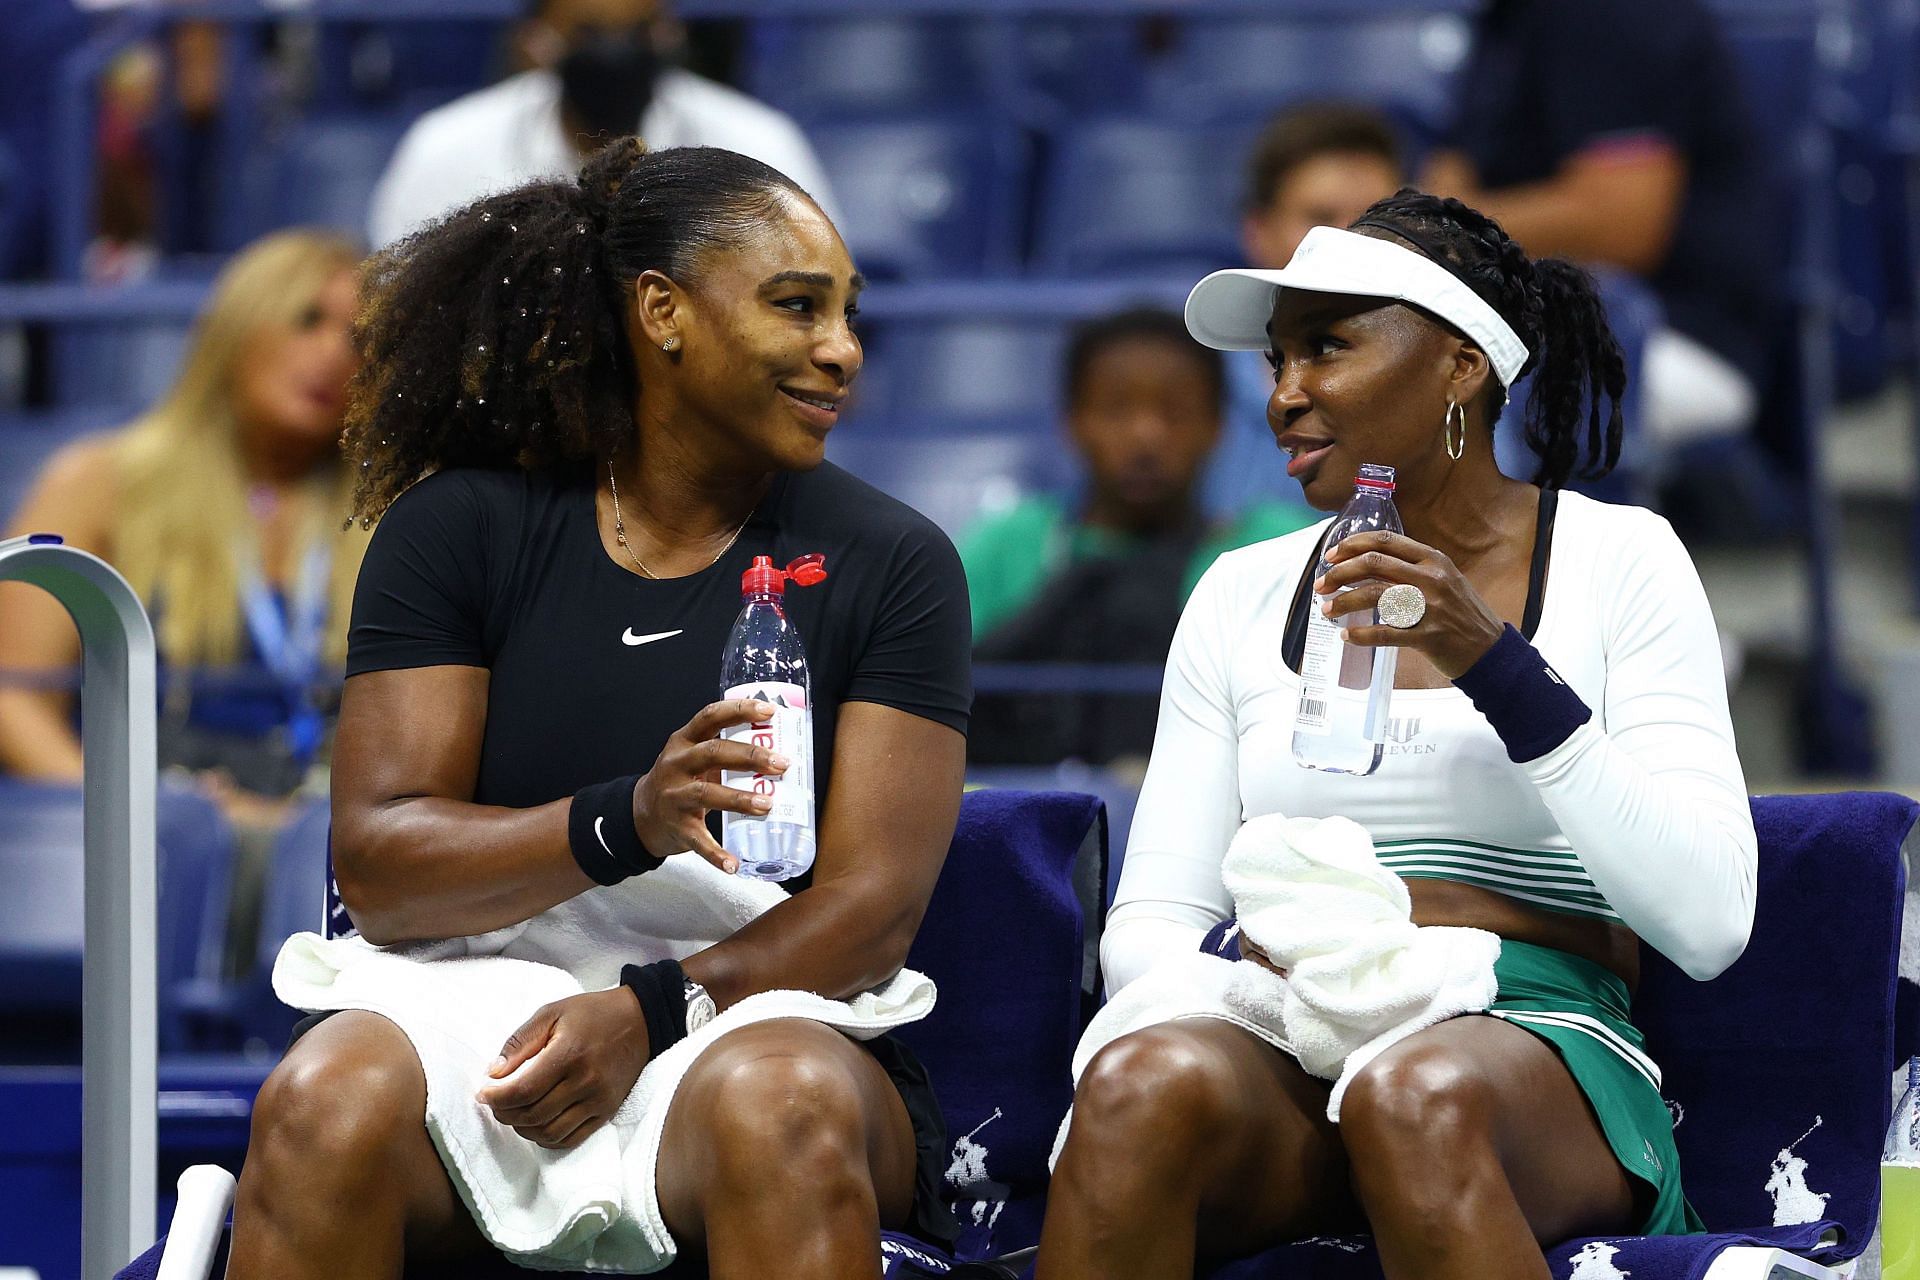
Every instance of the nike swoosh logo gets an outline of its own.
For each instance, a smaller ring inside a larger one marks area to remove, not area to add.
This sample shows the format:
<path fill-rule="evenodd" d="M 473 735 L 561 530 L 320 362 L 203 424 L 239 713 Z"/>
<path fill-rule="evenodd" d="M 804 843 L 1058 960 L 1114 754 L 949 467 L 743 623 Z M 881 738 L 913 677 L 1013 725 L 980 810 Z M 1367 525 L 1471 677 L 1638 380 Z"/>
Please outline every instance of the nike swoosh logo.
<path fill-rule="evenodd" d="M 610 857 L 617 858 L 606 842 L 603 832 L 604 816 L 596 817 L 593 827 L 595 837 Z"/>
<path fill-rule="evenodd" d="M 638 646 L 643 645 L 682 634 L 682 630 L 676 630 L 645 635 L 635 635 L 631 629 L 627 627 L 621 638 L 624 645 L 631 646 Z"/>

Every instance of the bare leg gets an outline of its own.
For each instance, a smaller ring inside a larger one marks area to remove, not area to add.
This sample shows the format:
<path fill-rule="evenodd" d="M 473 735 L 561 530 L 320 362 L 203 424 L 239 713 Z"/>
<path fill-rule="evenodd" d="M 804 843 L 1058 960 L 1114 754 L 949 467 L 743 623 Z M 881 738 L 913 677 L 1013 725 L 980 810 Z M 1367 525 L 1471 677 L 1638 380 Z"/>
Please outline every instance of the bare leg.
<path fill-rule="evenodd" d="M 1634 1183 L 1618 1164 L 1588 1103 L 1559 1057 L 1540 1039 L 1492 1017 L 1466 1017 L 1441 1024 L 1396 1045 L 1358 1073 L 1343 1102 L 1340 1131 L 1352 1160 L 1354 1181 L 1391 1280 L 1544 1280 L 1550 1275 L 1539 1242 L 1632 1230 Z"/>
<path fill-rule="evenodd" d="M 1151 1027 L 1116 1040 L 1091 1061 L 1076 1090 L 1074 1122 L 1051 1185 L 1037 1273 L 1041 1280 L 1172 1280 L 1193 1275 L 1197 1253 L 1234 1257 L 1293 1236 L 1356 1227 L 1358 1219 L 1337 1130 L 1324 1116 L 1329 1086 L 1310 1077 L 1291 1059 L 1239 1027 L 1217 1020 L 1193 1019 Z"/>
<path fill-rule="evenodd" d="M 395 1024 L 376 1014 L 356 1011 L 337 1014 L 303 1036 L 265 1082 L 255 1106 L 248 1154 L 239 1183 L 228 1280 L 298 1280 L 302 1277 L 401 1277 L 404 1259 L 469 1257 L 488 1247 L 450 1183 L 425 1128 L 425 1077 L 411 1044 Z"/>
<path fill-rule="evenodd" d="M 698 1058 L 676 1092 L 664 1129 L 657 1178 L 661 1212 L 683 1251 L 706 1256 L 711 1280 L 741 1280 L 778 1275 L 788 1280 L 843 1280 L 879 1274 L 879 1228 L 908 1220 L 915 1182 L 916 1152 L 911 1122 L 895 1086 L 870 1054 L 836 1031 L 813 1022 L 785 1019 L 751 1025 L 724 1036 Z"/>

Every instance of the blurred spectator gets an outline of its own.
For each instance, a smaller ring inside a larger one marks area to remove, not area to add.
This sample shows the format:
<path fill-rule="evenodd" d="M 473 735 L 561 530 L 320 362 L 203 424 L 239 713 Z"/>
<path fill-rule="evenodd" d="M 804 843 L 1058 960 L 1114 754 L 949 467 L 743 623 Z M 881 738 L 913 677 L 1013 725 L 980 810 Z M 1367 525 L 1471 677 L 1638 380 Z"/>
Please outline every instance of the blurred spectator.
<path fill-rule="evenodd" d="M 79 442 L 53 457 L 14 521 L 13 532 L 52 531 L 109 561 L 128 579 L 153 614 L 162 663 L 161 762 L 200 774 L 242 828 L 272 827 L 283 803 L 323 757 L 328 700 L 316 687 L 342 661 L 349 604 L 365 535 L 340 532 L 353 480 L 336 452 L 349 379 L 356 365 L 349 333 L 357 301 L 357 247 L 328 235 L 293 230 L 262 239 L 238 256 L 220 276 L 173 389 L 147 413 L 121 430 Z M 21 676 L 57 684 L 80 658 L 78 636 L 61 607 L 37 588 L 0 584 L 0 670 L 13 678 L 0 686 L 0 769 L 32 778 L 78 779 L 83 763 L 71 693 L 22 682 Z"/>
<path fill-rule="evenodd" d="M 22 278 L 45 274 L 49 257 L 48 209 L 56 136 L 49 123 L 56 118 L 61 69 L 68 55 L 86 41 L 89 23 L 70 0 L 8 0 L 0 6 L 0 278 Z"/>
<path fill-rule="evenodd" d="M 750 97 L 671 64 L 670 55 L 680 38 L 663 0 L 533 0 L 528 19 L 518 31 L 516 55 L 532 68 L 426 114 L 403 137 L 374 193 L 369 232 L 375 247 L 384 247 L 437 216 L 480 196 L 529 181 L 572 175 L 597 139 L 636 132 L 652 149 L 694 145 L 719 146 L 757 158 L 791 177 L 832 214 L 833 204 L 824 173 L 803 134 L 790 118 Z"/>
<path fill-rule="evenodd" d="M 1357 104 L 1329 102 L 1300 104 L 1276 116 L 1262 132 L 1248 160 L 1242 243 L 1249 266 L 1271 270 L 1285 266 L 1307 231 L 1318 225 L 1345 227 L 1374 202 L 1392 194 L 1405 182 L 1401 146 L 1393 124 L 1379 111 Z M 1283 474 L 1275 465 L 1275 443 L 1265 412 L 1273 387 L 1272 369 L 1262 352 L 1232 352 L 1226 359 L 1228 397 L 1222 438 L 1205 479 L 1206 510 L 1226 516 L 1279 493 Z"/>
<path fill-rule="evenodd" d="M 1770 325 L 1777 315 L 1771 285 L 1781 271 L 1781 244 L 1759 151 L 1734 64 L 1713 17 L 1701 0 L 1623 0 L 1599 6 L 1584 0 L 1491 0 L 1478 19 L 1473 53 L 1462 76 L 1451 146 L 1434 156 L 1422 184 L 1436 193 L 1454 195 L 1491 215 L 1533 256 L 1554 255 L 1623 269 L 1646 278 L 1661 298 L 1669 326 L 1650 337 L 1644 357 L 1642 430 L 1658 455 L 1691 441 L 1747 431 L 1757 406 Z"/>
<path fill-rule="evenodd" d="M 1066 354 L 1067 431 L 1086 468 L 1086 489 L 1075 506 L 1051 497 L 1034 497 L 972 530 L 960 543 L 973 607 L 976 658 L 985 661 L 1163 664 L 1182 606 L 1202 573 L 1225 550 L 1293 531 L 1318 517 L 1301 504 L 1256 504 L 1231 521 L 1211 520 L 1198 505 L 1199 474 L 1219 439 L 1225 386 L 1221 355 L 1192 341 L 1180 316 L 1157 310 L 1133 310 L 1090 322 L 1075 332 Z M 1158 710 L 1155 692 L 1136 695 L 980 696 L 976 701 L 968 754 L 976 764 L 1048 763 L 1074 757 L 1094 764 L 1147 756 Z M 1278 473 L 1281 461 L 1275 452 L 1264 465 Z"/>

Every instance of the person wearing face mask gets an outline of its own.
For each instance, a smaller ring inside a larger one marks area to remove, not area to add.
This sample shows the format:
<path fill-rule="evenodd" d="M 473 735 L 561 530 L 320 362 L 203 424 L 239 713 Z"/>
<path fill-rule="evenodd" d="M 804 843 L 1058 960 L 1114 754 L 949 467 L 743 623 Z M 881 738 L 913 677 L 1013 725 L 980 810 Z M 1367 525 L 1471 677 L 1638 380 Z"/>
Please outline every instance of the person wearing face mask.
<path fill-rule="evenodd" d="M 663 0 L 531 0 L 528 17 L 516 33 L 514 56 L 529 68 L 427 113 L 409 127 L 374 190 L 369 215 L 369 239 L 381 249 L 436 218 L 485 194 L 573 173 L 595 147 L 611 138 L 637 133 L 650 147 L 716 146 L 756 158 L 795 180 L 832 216 L 836 209 L 819 161 L 795 121 L 772 107 L 673 64 L 679 32 Z"/>
<path fill-rule="evenodd" d="M 1348 1070 L 1336 1121 L 1331 1087 L 1253 1021 L 1203 1017 L 1157 1022 L 1106 1042 L 1086 1063 L 1048 1196 L 1038 1280 L 1185 1280 L 1199 1258 L 1236 1257 L 1309 1236 L 1370 1229 L 1387 1280 L 1476 1280 L 1547 1275 L 1541 1247 L 1573 1236 L 1696 1233 L 1657 1066 L 1630 1016 L 1644 946 L 1701 982 L 1723 973 L 1746 947 L 1754 916 L 1757 851 L 1710 606 L 1685 548 L 1659 515 L 1562 491 L 1570 477 L 1606 472 L 1619 458 L 1624 361 L 1590 277 L 1566 261 L 1529 258 L 1491 218 L 1458 201 L 1406 191 L 1370 206 L 1348 229 L 1313 228 L 1284 269 L 1216 272 L 1189 295 L 1187 325 L 1208 346 L 1269 352 L 1275 370 L 1268 417 L 1307 503 L 1338 513 L 1365 463 L 1395 467 L 1404 533 L 1367 532 L 1328 546 L 1329 521 L 1221 556 L 1193 592 L 1172 645 L 1157 732 L 1100 958 L 1108 991 L 1120 992 L 1164 960 L 1181 963 L 1237 910 L 1222 870 L 1241 825 L 1270 816 L 1350 819 L 1366 830 L 1381 868 L 1404 879 L 1414 925 L 1476 927 L 1500 938 L 1490 1005 L 1409 1033 Z M 1398 651 L 1386 755 L 1366 777 L 1300 768 L 1291 755 L 1306 625 L 1311 611 L 1352 621 L 1341 643 Z M 1528 437 L 1541 461 L 1529 480 L 1502 474 L 1493 453 L 1493 426 L 1515 381 L 1529 372 Z M 1272 992 L 1272 958 L 1241 943 L 1238 979 Z"/>

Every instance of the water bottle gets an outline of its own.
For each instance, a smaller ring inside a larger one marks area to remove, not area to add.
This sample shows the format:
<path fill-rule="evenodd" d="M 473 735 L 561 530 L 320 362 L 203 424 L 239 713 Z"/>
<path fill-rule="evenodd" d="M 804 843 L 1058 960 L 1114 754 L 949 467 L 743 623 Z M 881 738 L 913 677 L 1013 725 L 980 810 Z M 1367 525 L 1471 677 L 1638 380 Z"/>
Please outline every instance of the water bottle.
<path fill-rule="evenodd" d="M 1372 774 L 1382 759 L 1398 649 L 1348 645 L 1340 634 L 1340 627 L 1377 624 L 1377 611 L 1356 612 L 1335 620 L 1323 616 L 1318 595 L 1310 597 L 1292 750 L 1296 762 L 1306 768 L 1357 775 Z M 1331 527 L 1323 545 L 1329 550 L 1350 535 L 1379 530 L 1404 531 L 1393 500 L 1395 473 L 1392 467 L 1369 464 L 1359 467 L 1355 494 Z M 1316 580 L 1330 568 L 1323 556 L 1314 570 Z"/>
<path fill-rule="evenodd" d="M 810 869 L 816 853 L 813 739 L 808 669 L 801 638 L 783 611 L 784 591 L 789 580 L 800 586 L 813 585 L 827 577 L 821 555 L 801 556 L 782 570 L 767 556 L 757 556 L 742 578 L 742 607 L 723 653 L 720 685 L 724 699 L 754 699 L 771 705 L 775 712 L 764 721 L 733 726 L 722 732 L 724 739 L 746 741 L 789 759 L 784 775 L 723 770 L 722 784 L 770 797 L 772 806 L 765 814 L 722 813 L 722 845 L 739 860 L 739 875 L 774 881 L 788 880 Z"/>
<path fill-rule="evenodd" d="M 1882 1152 L 1881 1246 L 1882 1280 L 1920 1280 L 1920 1056 L 1910 1060 L 1907 1069 L 1908 1086 L 1896 1106 Z"/>

